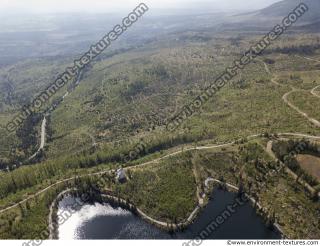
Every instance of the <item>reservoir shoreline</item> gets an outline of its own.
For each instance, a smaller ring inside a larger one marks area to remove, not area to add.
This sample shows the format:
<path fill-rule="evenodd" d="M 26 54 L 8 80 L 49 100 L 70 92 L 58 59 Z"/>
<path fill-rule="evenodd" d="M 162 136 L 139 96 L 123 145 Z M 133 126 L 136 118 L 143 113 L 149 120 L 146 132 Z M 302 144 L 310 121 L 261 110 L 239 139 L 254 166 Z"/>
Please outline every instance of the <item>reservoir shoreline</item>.
<path fill-rule="evenodd" d="M 157 220 L 149 216 L 138 208 L 133 204 L 121 198 L 114 196 L 111 190 L 102 194 L 101 195 L 101 201 L 96 201 L 102 204 L 108 204 L 112 206 L 119 207 L 129 211 L 151 225 L 153 225 L 161 230 L 171 233 L 188 229 L 189 226 L 193 224 L 195 220 L 199 217 L 200 212 L 205 211 L 207 206 L 211 202 L 209 201 L 203 206 L 198 205 L 189 216 L 183 221 L 177 224 L 169 223 Z M 73 195 L 78 191 L 75 189 L 70 189 L 64 191 L 60 193 L 52 204 L 50 208 L 49 223 L 50 239 L 58 239 L 59 237 L 58 232 L 59 226 L 57 213 L 57 209 L 60 201 L 67 195 Z M 265 212 L 259 203 L 258 203 L 251 197 L 246 194 L 246 196 L 248 199 L 257 216 L 259 216 L 265 220 Z M 281 238 L 286 238 L 282 230 L 278 224 L 274 223 L 272 227 L 275 233 L 279 234 Z M 226 191 L 234 194 L 239 189 L 231 184 L 226 184 Z M 222 184 L 212 179 L 208 181 L 214 181 L 217 186 Z"/>

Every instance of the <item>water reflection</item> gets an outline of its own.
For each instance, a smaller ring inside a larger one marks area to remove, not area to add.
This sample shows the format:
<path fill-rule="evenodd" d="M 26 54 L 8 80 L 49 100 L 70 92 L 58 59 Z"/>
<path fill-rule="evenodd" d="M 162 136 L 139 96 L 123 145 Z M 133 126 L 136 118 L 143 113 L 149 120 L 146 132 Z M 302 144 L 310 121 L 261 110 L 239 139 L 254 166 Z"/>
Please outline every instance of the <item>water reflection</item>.
<path fill-rule="evenodd" d="M 210 223 L 225 210 L 227 206 L 234 203 L 236 195 L 232 193 L 216 189 L 213 194 L 214 198 L 207 206 L 196 220 L 194 224 L 190 225 L 185 231 L 172 234 L 166 232 L 144 221 L 130 212 L 118 207 L 114 208 L 107 204 L 102 205 L 98 203 L 85 205 L 78 209 L 64 224 L 60 226 L 58 231 L 60 239 L 191 239 L 196 237 Z M 209 235 L 207 239 L 274 239 L 279 238 L 281 236 L 267 228 L 261 218 L 257 216 L 253 207 L 247 203 L 241 207 L 216 230 Z M 73 204 L 76 198 L 68 196 L 59 203 L 59 207 L 58 214 L 60 214 Z"/>

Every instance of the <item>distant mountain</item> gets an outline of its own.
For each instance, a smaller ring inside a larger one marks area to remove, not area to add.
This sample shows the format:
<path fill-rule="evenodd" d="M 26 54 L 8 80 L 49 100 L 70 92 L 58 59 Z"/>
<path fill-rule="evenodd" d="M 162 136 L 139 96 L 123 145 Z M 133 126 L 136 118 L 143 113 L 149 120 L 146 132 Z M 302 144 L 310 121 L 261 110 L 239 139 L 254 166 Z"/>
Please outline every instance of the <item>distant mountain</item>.
<path fill-rule="evenodd" d="M 287 15 L 297 6 L 301 3 L 305 3 L 309 8 L 309 11 L 302 17 L 301 21 L 308 22 L 315 22 L 320 20 L 320 15 L 319 17 L 320 9 L 320 0 L 283 0 L 259 11 L 257 11 L 257 15 L 260 17 L 283 17 Z"/>
<path fill-rule="evenodd" d="M 294 27 L 293 29 L 305 32 L 319 32 L 320 30 L 320 21 L 315 21 L 317 22 L 314 22 L 310 24 Z"/>
<path fill-rule="evenodd" d="M 263 9 L 251 12 L 244 13 L 239 15 L 234 15 L 220 28 L 231 30 L 256 31 L 265 31 L 269 30 L 272 25 L 279 24 L 282 19 L 290 14 L 299 4 L 304 3 L 308 6 L 309 10 L 299 20 L 292 28 L 300 31 L 304 30 L 308 32 L 320 32 L 320 0 L 282 0 L 267 7 Z M 304 26 L 307 29 L 303 29 Z"/>

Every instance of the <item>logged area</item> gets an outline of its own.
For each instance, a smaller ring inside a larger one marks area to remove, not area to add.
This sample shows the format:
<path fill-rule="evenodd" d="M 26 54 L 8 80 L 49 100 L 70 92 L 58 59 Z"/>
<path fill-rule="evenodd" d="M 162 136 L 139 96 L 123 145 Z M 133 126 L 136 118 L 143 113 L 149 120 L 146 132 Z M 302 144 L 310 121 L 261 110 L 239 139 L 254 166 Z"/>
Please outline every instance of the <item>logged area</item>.
<path fill-rule="evenodd" d="M 297 158 L 298 161 L 301 166 L 302 170 L 303 169 L 309 174 L 313 176 L 317 179 L 320 180 L 320 158 L 315 156 L 309 155 L 298 155 Z"/>
<path fill-rule="evenodd" d="M 320 5 L 318 0 L 275 0 L 257 1 L 250 8 L 234 0 L 228 1 L 229 8 L 219 0 L 212 10 L 212 3 L 171 7 L 169 12 L 154 3 L 142 4 L 122 16 L 124 9 L 112 12 L 106 7 L 92 13 L 89 7 L 77 15 L 73 5 L 71 12 L 52 13 L 8 14 L 0 17 L 0 239 L 165 239 L 276 239 L 320 239 L 320 227 Z M 216 220 L 222 216 L 225 222 L 219 224 Z"/>

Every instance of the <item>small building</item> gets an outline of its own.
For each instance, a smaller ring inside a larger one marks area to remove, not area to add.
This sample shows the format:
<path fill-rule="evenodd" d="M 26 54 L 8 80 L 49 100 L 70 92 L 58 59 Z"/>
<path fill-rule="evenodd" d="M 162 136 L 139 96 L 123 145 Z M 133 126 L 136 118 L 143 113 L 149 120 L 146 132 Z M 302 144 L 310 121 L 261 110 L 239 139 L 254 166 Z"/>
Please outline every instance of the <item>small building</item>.
<path fill-rule="evenodd" d="M 121 168 L 117 170 L 116 173 L 116 180 L 120 183 L 125 183 L 127 180 L 125 172 L 123 168 Z"/>

